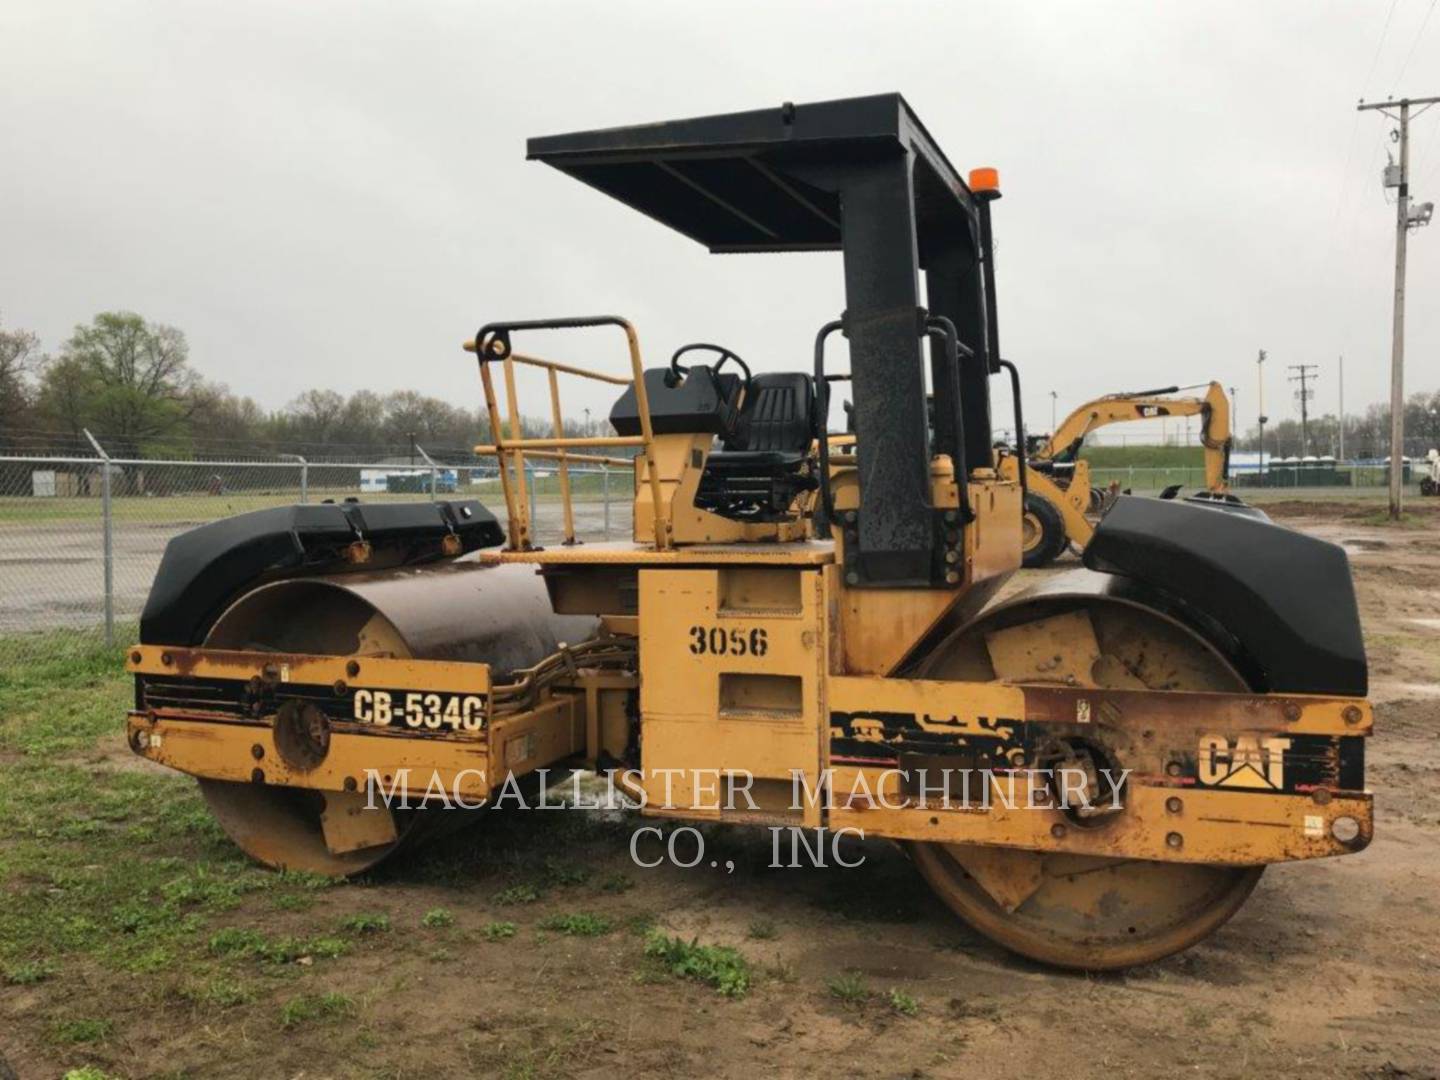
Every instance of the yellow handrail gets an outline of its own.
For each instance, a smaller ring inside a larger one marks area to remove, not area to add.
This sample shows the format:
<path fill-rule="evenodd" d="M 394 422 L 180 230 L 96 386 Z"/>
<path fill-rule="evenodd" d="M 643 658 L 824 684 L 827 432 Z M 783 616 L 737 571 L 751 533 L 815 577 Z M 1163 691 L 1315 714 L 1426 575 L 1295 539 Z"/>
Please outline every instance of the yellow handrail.
<path fill-rule="evenodd" d="M 573 511 L 567 461 L 590 460 L 621 464 L 626 460 L 566 453 L 571 449 L 636 446 L 641 449 L 655 510 L 654 533 L 657 550 L 673 546 L 673 528 L 668 509 L 663 507 L 654 446 L 654 435 L 638 337 L 632 325 L 626 320 L 606 320 L 620 325 L 626 334 L 632 377 L 627 379 L 510 351 L 502 340 L 490 339 L 485 350 L 491 355 L 479 355 L 482 384 L 494 442 L 475 447 L 476 454 L 494 454 L 500 460 L 500 476 L 507 508 L 510 548 L 524 550 L 532 548 L 524 463 L 524 453 L 559 461 L 566 543 L 574 543 Z M 616 385 L 633 385 L 641 428 L 640 436 L 564 437 L 558 385 L 559 372 Z M 551 400 L 551 417 L 555 435 L 550 438 L 505 438 L 489 363 L 498 360 L 503 363 L 508 417 L 512 434 L 522 431 L 513 366 L 518 363 L 547 370 Z M 473 339 L 463 344 L 464 350 L 479 354 L 480 348 Z"/>

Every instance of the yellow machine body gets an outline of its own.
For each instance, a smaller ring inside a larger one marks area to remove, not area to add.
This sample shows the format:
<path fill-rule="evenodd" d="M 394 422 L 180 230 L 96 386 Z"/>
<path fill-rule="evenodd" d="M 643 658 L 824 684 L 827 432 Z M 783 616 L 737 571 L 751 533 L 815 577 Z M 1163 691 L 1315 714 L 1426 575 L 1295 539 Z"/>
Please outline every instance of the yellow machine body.
<path fill-rule="evenodd" d="M 251 518 L 176 553 L 174 581 L 163 568 L 128 665 L 138 683 L 127 735 L 136 754 L 196 777 L 218 819 L 241 848 L 270 865 L 353 874 L 459 816 L 436 807 L 503 805 L 546 768 L 601 770 L 649 817 L 842 830 L 903 843 L 921 876 L 956 914 L 1011 950 L 1064 967 L 1117 968 L 1165 956 L 1210 934 L 1244 902 L 1265 864 L 1358 852 L 1372 839 L 1372 804 L 1363 782 L 1363 745 L 1372 728 L 1355 616 L 1324 641 L 1295 636 L 1285 663 L 1323 654 L 1349 663 L 1348 694 L 1264 692 L 1267 675 L 1215 621 L 1144 592 L 1145 566 L 1055 578 L 1041 592 L 1002 594 L 1022 562 L 1022 486 L 1015 457 L 992 460 L 988 430 L 988 377 L 998 369 L 988 203 L 1000 195 L 992 173 L 971 193 L 896 95 L 682 123 L 670 136 L 652 127 L 532 143 L 532 152 L 590 179 L 595 143 L 619 139 L 623 168 L 602 153 L 602 176 L 682 231 L 708 235 L 715 250 L 845 249 L 848 309 L 816 336 L 815 371 L 753 375 L 730 350 L 696 342 L 647 372 L 635 328 L 615 316 L 486 325 L 473 339 L 492 440 L 475 451 L 499 459 L 505 533 L 481 506 L 292 508 L 278 528 Z M 1350 588 L 1343 552 L 1222 511 L 1170 505 L 1159 525 L 1142 499 L 1113 510 L 1093 544 L 1144 551 L 1184 513 L 1213 544 L 1188 550 L 1198 577 L 1220 578 L 1235 529 L 1269 529 L 1271 550 L 1307 547 L 1336 593 Z M 575 533 L 569 470 L 578 461 L 633 469 L 633 536 L 628 542 L 582 543 Z M 629 370 L 587 369 L 513 351 L 511 332 L 588 327 L 623 331 Z M 605 437 L 567 436 L 559 390 L 562 375 L 623 388 Z M 550 462 L 560 478 L 562 543 L 540 547 L 530 520 L 526 458 Z M 524 438 L 517 368 L 544 373 L 553 435 Z M 771 162 L 704 160 L 704 180 L 655 186 L 695 166 L 682 141 L 751 155 L 759 131 L 775 144 Z M 731 183 L 770 214 L 717 217 L 712 200 L 684 203 L 705 183 Z M 1109 398 L 1056 436 L 1066 439 L 1162 405 Z M 855 387 L 855 439 L 828 434 L 829 384 L 849 378 Z M 842 329 L 851 340 L 851 374 L 824 372 L 825 338 Z M 1208 442 L 1229 443 L 1223 396 L 1206 404 Z M 1298 593 L 1264 605 L 1281 639 Z M 915 306 L 918 268 L 927 271 L 934 313 Z M 235 589 L 212 589 L 207 570 L 229 563 Z M 714 367 L 677 362 L 695 349 L 721 354 Z M 639 146 L 665 162 L 658 171 L 634 156 Z M 934 394 L 927 430 L 925 362 Z"/>

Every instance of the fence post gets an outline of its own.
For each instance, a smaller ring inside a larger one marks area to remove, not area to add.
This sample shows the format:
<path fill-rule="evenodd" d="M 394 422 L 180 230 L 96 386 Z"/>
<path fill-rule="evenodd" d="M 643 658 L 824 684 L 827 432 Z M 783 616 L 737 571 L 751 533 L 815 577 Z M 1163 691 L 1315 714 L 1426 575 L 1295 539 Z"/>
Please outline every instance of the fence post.
<path fill-rule="evenodd" d="M 609 481 L 609 471 L 608 466 L 602 465 L 603 528 L 603 538 L 608 541 L 611 537 L 611 515 Z"/>
<path fill-rule="evenodd" d="M 111 459 L 88 429 L 81 429 L 102 461 L 102 539 L 104 588 L 103 595 L 105 635 L 104 639 L 106 647 L 112 647 L 114 643 L 114 588 L 113 565 L 113 528 L 111 494 Z"/>
<path fill-rule="evenodd" d="M 300 466 L 300 503 L 305 504 L 308 500 L 308 460 L 302 456 L 297 454 L 279 453 L 279 457 L 297 462 Z"/>
<path fill-rule="evenodd" d="M 436 502 L 439 465 L 425 450 L 412 440 L 412 446 L 419 453 L 430 468 L 430 501 Z"/>

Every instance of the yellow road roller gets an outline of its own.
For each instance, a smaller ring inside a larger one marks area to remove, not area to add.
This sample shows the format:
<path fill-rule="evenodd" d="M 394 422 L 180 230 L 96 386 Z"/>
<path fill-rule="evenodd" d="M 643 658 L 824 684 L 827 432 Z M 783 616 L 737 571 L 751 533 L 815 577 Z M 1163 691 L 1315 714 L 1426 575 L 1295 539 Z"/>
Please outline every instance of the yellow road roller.
<path fill-rule="evenodd" d="M 857 833 L 902 844 L 924 880 L 959 918 L 1014 952 L 1065 968 L 1112 969 L 1151 961 L 1201 941 L 1238 910 L 1269 863 L 1355 853 L 1372 839 L 1363 747 L 1372 725 L 1364 650 L 1348 563 L 1342 549 L 1216 503 L 1120 498 L 1096 528 L 1080 568 L 1030 592 L 998 594 L 1021 564 L 1022 486 L 999 469 L 990 423 L 990 378 L 1003 372 L 1018 399 L 1020 372 L 1000 355 L 990 211 L 1001 191 L 993 169 L 960 176 L 900 95 L 890 94 L 531 139 L 527 153 L 719 253 L 840 252 L 846 308 L 815 315 L 814 352 L 791 370 L 753 370 L 731 347 L 694 342 L 647 368 L 635 326 L 616 316 L 486 321 L 470 341 L 494 441 L 476 449 L 501 461 L 503 517 L 472 501 L 298 505 L 244 514 L 179 535 L 166 550 L 127 663 L 136 680 L 127 736 L 135 753 L 194 776 L 233 841 L 262 863 L 339 875 L 360 872 L 420 837 L 464 819 L 441 806 L 495 804 L 542 768 L 607 772 L 650 818 Z M 633 537 L 624 543 L 577 542 L 565 471 L 593 458 L 633 468 Z M 613 434 L 579 439 L 563 433 L 560 386 L 574 379 L 614 384 Z M 526 458 L 544 460 L 562 476 L 567 543 L 539 547 L 529 519 Z M 582 333 L 609 352 L 581 367 L 523 352 L 522 339 L 540 330 Z M 833 384 L 850 381 L 854 446 L 832 446 L 827 424 Z M 541 372 L 551 400 L 524 408 L 516 388 L 521 368 Z M 553 437 L 519 437 L 521 415 L 553 415 Z M 849 371 L 830 363 L 844 340 Z"/>

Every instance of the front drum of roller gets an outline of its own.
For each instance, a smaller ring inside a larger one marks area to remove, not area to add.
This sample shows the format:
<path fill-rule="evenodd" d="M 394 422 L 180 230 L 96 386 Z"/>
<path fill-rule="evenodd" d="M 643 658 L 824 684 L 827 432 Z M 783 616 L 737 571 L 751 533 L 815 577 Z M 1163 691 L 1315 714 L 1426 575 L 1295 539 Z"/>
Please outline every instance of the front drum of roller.
<path fill-rule="evenodd" d="M 203 644 L 207 648 L 336 656 L 375 656 L 490 663 L 494 680 L 503 681 L 512 671 L 533 666 L 564 643 L 575 644 L 594 636 L 598 626 L 594 618 L 555 615 L 542 580 L 529 565 L 488 565 L 463 559 L 424 567 L 284 580 L 261 585 L 236 599 L 213 624 Z M 338 876 L 358 874 L 408 846 L 473 821 L 476 815 L 467 811 L 385 808 L 364 811 L 391 816 L 394 828 L 378 830 L 394 838 L 371 846 L 337 853 L 326 843 L 324 827 L 326 799 L 360 798 L 355 793 L 326 793 L 290 787 L 199 779 L 201 791 L 220 825 L 237 845 L 256 860 L 273 867 Z"/>

